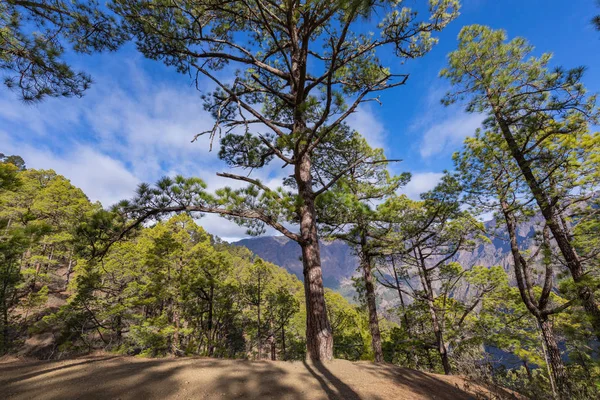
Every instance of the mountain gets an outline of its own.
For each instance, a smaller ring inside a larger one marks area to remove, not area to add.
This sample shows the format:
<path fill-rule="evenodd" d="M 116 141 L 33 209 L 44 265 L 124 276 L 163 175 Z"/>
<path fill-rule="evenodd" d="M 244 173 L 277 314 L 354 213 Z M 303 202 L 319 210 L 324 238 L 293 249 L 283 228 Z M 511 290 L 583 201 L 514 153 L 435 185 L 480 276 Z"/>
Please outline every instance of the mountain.
<path fill-rule="evenodd" d="M 260 237 L 244 239 L 232 244 L 246 247 L 260 257 L 267 261 L 285 268 L 303 280 L 300 246 L 295 242 L 283 236 L 265 236 Z M 335 288 L 339 287 L 340 283 L 354 275 L 358 266 L 358 260 L 352 249 L 345 243 L 339 240 L 333 241 L 320 241 L 323 272 L 326 287 Z M 510 247 L 506 238 L 491 236 L 490 243 L 485 243 L 480 245 L 472 251 L 461 251 L 454 260 L 466 267 L 476 265 L 492 266 L 501 265 L 511 275 L 512 273 Z M 532 248 L 534 244 L 535 227 L 541 222 L 541 217 L 534 217 L 529 222 L 519 224 L 518 237 L 520 244 L 524 244 L 523 248 Z M 495 225 L 495 221 L 487 221 L 486 227 L 490 233 Z"/>
<path fill-rule="evenodd" d="M 283 236 L 266 236 L 262 237 L 244 239 L 233 244 L 246 247 L 264 260 L 283 267 L 290 272 L 296 275 L 299 279 L 303 280 L 303 269 L 301 259 L 301 248 L 297 243 Z M 350 247 L 342 241 L 337 240 L 335 241 L 320 241 L 321 256 L 323 272 L 324 285 L 330 288 L 337 289 L 344 280 L 347 280 L 356 273 L 358 265 L 358 259 Z"/>
<path fill-rule="evenodd" d="M 352 249 L 343 241 L 320 241 L 324 282 L 325 286 L 339 291 L 350 300 L 354 297 L 355 292 L 350 278 L 357 274 L 358 260 Z M 260 257 L 267 261 L 285 268 L 303 280 L 300 246 L 295 242 L 283 236 L 266 236 L 246 239 L 234 243 L 235 245 L 244 246 Z M 490 242 L 481 244 L 472 251 L 460 251 L 453 260 L 458 262 L 465 268 L 480 265 L 488 267 L 499 265 L 507 271 L 511 283 L 515 284 L 515 280 L 509 243 L 507 238 L 490 234 Z M 529 221 L 520 223 L 517 233 L 519 242 L 523 249 L 535 250 L 535 233 L 542 220 L 541 216 L 535 216 Z M 395 303 L 396 299 L 395 293 L 379 285 L 377 291 L 381 303 L 384 309 L 387 302 Z M 468 297 L 468 287 L 463 287 L 461 292 L 453 293 L 457 297 Z M 496 224 L 494 220 L 486 222 L 486 228 L 488 232 L 493 232 Z M 502 230 L 497 234 L 503 234 Z"/>

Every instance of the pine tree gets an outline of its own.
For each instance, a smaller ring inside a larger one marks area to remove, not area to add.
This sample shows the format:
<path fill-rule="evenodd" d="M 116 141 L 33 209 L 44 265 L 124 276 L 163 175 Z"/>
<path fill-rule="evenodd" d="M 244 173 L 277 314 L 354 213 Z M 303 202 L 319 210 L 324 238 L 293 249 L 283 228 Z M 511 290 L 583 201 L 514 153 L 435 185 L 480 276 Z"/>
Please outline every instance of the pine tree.
<path fill-rule="evenodd" d="M 342 154 L 336 154 L 334 144 L 352 138 L 345 121 L 365 101 L 374 100 L 377 93 L 405 84 L 407 75 L 393 73 L 383 65 L 377 54 L 387 49 L 403 60 L 422 56 L 429 51 L 436 41 L 431 34 L 442 29 L 457 16 L 458 2 L 454 0 L 430 0 L 428 18 L 419 21 L 416 12 L 393 2 L 331 2 L 313 1 L 277 3 L 245 0 L 226 3 L 211 0 L 179 3 L 168 1 L 142 2 L 134 0 L 114 0 L 113 9 L 125 19 L 129 32 L 135 36 L 138 49 L 149 58 L 161 60 L 181 72 L 195 76 L 198 87 L 204 85 L 200 78 L 210 80 L 218 88 L 205 98 L 205 107 L 215 118 L 214 128 L 202 134 L 221 138 L 220 157 L 233 167 L 252 169 L 261 168 L 274 159 L 293 170 L 285 183 L 288 189 L 273 189 L 250 177 L 225 173 L 219 176 L 249 183 L 251 187 L 236 191 L 223 189 L 217 206 L 208 204 L 204 193 L 198 195 L 203 199 L 195 204 L 158 201 L 143 189 L 136 208 L 151 216 L 162 211 L 158 208 L 150 209 L 147 199 L 164 206 L 163 211 L 191 211 L 220 213 L 246 225 L 255 233 L 267 224 L 298 243 L 302 249 L 307 317 L 307 353 L 313 360 L 330 360 L 333 354 L 333 342 L 325 305 L 315 201 L 349 171 L 370 158 L 364 156 L 347 163 Z M 363 34 L 355 27 L 366 18 L 380 18 L 376 25 L 377 35 Z M 232 83 L 218 73 L 229 64 L 237 70 Z M 285 226 L 286 221 L 299 226 L 299 232 L 293 232 Z M 158 191 L 171 192 L 171 186 L 162 181 Z M 317 154 L 328 155 L 319 166 Z M 135 218 L 144 219 L 143 213 L 138 213 Z"/>
<path fill-rule="evenodd" d="M 517 284 L 521 298 L 527 309 L 536 320 L 542 335 L 548 355 L 553 377 L 562 399 L 570 395 L 570 383 L 563 362 L 557 339 L 552 326 L 551 317 L 567 308 L 572 303 L 560 304 L 553 304 L 552 299 L 556 269 L 549 229 L 547 223 L 540 229 L 541 237 L 537 250 L 528 256 L 522 248 L 517 232 L 521 222 L 532 218 L 532 210 L 528 205 L 531 201 L 527 185 L 518 173 L 518 167 L 511 157 L 509 151 L 500 134 L 478 131 L 475 136 L 466 140 L 463 152 L 455 154 L 454 158 L 459 172 L 457 175 L 465 188 L 467 202 L 474 206 L 480 213 L 495 212 L 499 217 L 499 225 L 507 230 Z M 535 268 L 539 263 L 544 267 L 541 276 L 541 290 L 537 290 L 535 277 L 539 274 Z"/>
<path fill-rule="evenodd" d="M 414 274 L 419 280 L 421 286 L 410 294 L 424 305 L 428 311 L 434 336 L 435 347 L 442 363 L 445 375 L 452 373 L 446 340 L 445 322 L 446 302 L 452 287 L 461 276 L 462 267 L 453 262 L 459 251 L 473 249 L 477 232 L 482 230 L 482 226 L 468 213 L 460 210 L 459 196 L 461 187 L 451 176 L 446 175 L 433 191 L 422 194 L 422 202 L 409 201 L 404 198 L 392 198 L 382 205 L 382 214 L 392 215 L 392 228 L 389 229 L 388 244 L 391 248 L 387 255 L 396 256 L 400 269 L 404 269 L 404 274 Z M 394 283 L 384 278 L 382 280 L 386 286 L 402 290 L 397 278 Z M 445 281 L 447 286 L 441 288 L 439 294 L 433 284 L 436 281 Z M 395 278 L 397 273 L 394 265 Z"/>
<path fill-rule="evenodd" d="M 47 96 L 81 96 L 91 83 L 91 78 L 85 72 L 75 72 L 62 58 L 67 42 L 76 52 L 85 53 L 106 50 L 114 51 L 127 39 L 126 35 L 119 29 L 116 19 L 100 6 L 97 1 L 61 1 L 43 0 L 37 1 L 11 0 L 0 3 L 0 69 L 10 71 L 13 75 L 6 77 L 4 82 L 9 88 L 18 90 L 23 101 L 38 101 Z"/>
<path fill-rule="evenodd" d="M 373 275 L 375 258 L 380 252 L 378 240 L 380 235 L 378 225 L 378 215 L 372 204 L 377 201 L 383 201 L 394 194 L 399 187 L 407 182 L 410 175 L 391 176 L 388 171 L 387 164 L 395 160 L 387 160 L 380 149 L 370 149 L 366 141 L 357 134 L 355 138 L 346 144 L 348 150 L 343 149 L 346 157 L 354 151 L 356 159 L 371 154 L 371 161 L 358 165 L 354 168 L 344 177 L 325 195 L 320 198 L 318 204 L 319 222 L 323 230 L 329 237 L 342 240 L 350 245 L 358 256 L 365 292 L 365 298 L 369 315 L 369 323 L 372 342 L 372 348 L 376 362 L 384 362 L 376 301 L 375 288 L 375 279 Z"/>
<path fill-rule="evenodd" d="M 596 334 L 600 339 L 600 310 L 595 299 L 594 284 L 590 280 L 585 259 L 575 246 L 570 218 L 584 200 L 597 188 L 599 176 L 597 165 L 600 135 L 588 134 L 588 125 L 598 122 L 599 111 L 595 104 L 596 96 L 588 96 L 581 80 L 585 69 L 577 68 L 566 71 L 559 68 L 548 70 L 551 54 L 543 54 L 540 58 L 530 57 L 533 48 L 524 38 L 516 38 L 506 43 L 505 31 L 495 31 L 485 26 L 473 25 L 462 29 L 459 35 L 459 49 L 449 54 L 449 66 L 440 73 L 455 85 L 444 101 L 448 103 L 462 99 L 467 101 L 467 112 L 484 112 L 488 117 L 485 123 L 487 131 L 500 134 L 510 156 L 517 166 L 516 170 L 525 183 L 545 221 L 566 265 L 578 287 L 578 297 L 592 321 Z"/>

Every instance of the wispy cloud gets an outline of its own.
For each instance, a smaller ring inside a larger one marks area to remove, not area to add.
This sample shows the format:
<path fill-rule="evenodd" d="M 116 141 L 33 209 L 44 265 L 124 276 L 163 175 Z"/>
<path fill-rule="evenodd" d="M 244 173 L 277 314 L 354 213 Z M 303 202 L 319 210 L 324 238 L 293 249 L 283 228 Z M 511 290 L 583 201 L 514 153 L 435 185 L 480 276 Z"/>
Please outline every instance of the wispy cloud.
<path fill-rule="evenodd" d="M 351 127 L 363 136 L 372 148 L 385 148 L 386 138 L 386 130 L 380 118 L 378 118 L 376 112 L 370 104 L 363 104 L 357 108 L 357 111 L 350 115 L 346 121 L 349 125 Z"/>
<path fill-rule="evenodd" d="M 429 159 L 434 156 L 441 155 L 448 155 L 459 148 L 467 136 L 472 135 L 482 123 L 485 117 L 481 114 L 469 114 L 464 111 L 464 105 L 456 104 L 447 107 L 442 105 L 440 101 L 448 90 L 449 86 L 438 84 L 432 84 L 423 102 L 423 112 L 416 116 L 412 122 L 410 130 L 421 138 L 418 143 L 418 152 L 423 159 Z"/>
<path fill-rule="evenodd" d="M 0 96 L 0 140 L 3 152 L 22 155 L 30 168 L 53 169 L 65 176 L 84 191 L 92 201 L 100 201 L 105 207 L 133 195 L 136 185 L 143 181 L 152 182 L 165 175 L 198 176 L 207 182 L 210 190 L 225 186 L 240 187 L 245 183 L 217 177 L 215 173 L 229 169 L 218 157 L 217 150 L 209 151 L 209 137 L 201 137 L 196 143 L 190 143 L 195 134 L 210 129 L 213 123 L 211 115 L 203 109 L 199 93 L 188 85 L 165 81 L 155 82 L 134 64 L 130 63 L 123 76 L 117 78 L 95 74 L 96 83 L 83 99 L 50 99 L 38 105 L 26 105 L 16 101 L 9 96 Z M 201 224 L 210 232 L 219 236 L 234 238 L 246 237 L 245 228 L 215 216 L 200 219 Z M 264 169 L 253 171 L 252 176 L 261 180 L 271 187 L 279 186 L 282 179 L 290 171 L 281 168 L 281 164 L 274 163 Z M 203 90 L 209 91 L 213 88 L 208 84 Z"/>
<path fill-rule="evenodd" d="M 201 137 L 196 143 L 190 143 L 195 134 L 210 129 L 213 123 L 212 116 L 203 109 L 199 93 L 185 82 L 151 79 L 134 61 L 127 63 L 122 77 L 95 75 L 96 83 L 83 99 L 51 99 L 34 106 L 21 104 L 3 95 L 0 101 L 0 140 L 3 144 L 2 151 L 22 155 L 31 168 L 53 169 L 70 179 L 75 185 L 82 188 L 92 201 L 100 201 L 105 207 L 133 195 L 136 186 L 141 182 L 152 182 L 165 175 L 197 176 L 205 180 L 211 191 L 224 186 L 237 188 L 247 184 L 218 177 L 216 173 L 230 169 L 217 157 L 218 137 L 214 151 L 209 152 L 209 137 Z M 363 135 L 373 147 L 386 147 L 386 130 L 374 106 L 367 104 L 360 107 L 348 120 L 349 125 Z M 247 236 L 245 229 L 215 215 L 208 215 L 198 220 L 211 233 L 232 240 Z M 290 167 L 281 168 L 281 163 L 275 162 L 268 166 L 252 172 L 252 176 L 273 188 L 281 185 L 283 177 L 291 173 Z M 403 191 L 414 198 L 433 187 L 442 174 L 432 173 L 415 173 L 413 180 Z M 207 93 L 214 88 L 209 84 L 202 88 Z M 275 230 L 269 229 L 267 234 L 276 234 Z M 236 171 L 241 175 L 248 171 Z"/>
<path fill-rule="evenodd" d="M 430 125 L 423 135 L 419 149 L 420 155 L 425 158 L 455 150 L 461 145 L 466 137 L 474 133 L 476 129 L 480 126 L 484 118 L 478 114 L 459 113 L 447 116 L 438 122 Z"/>
<path fill-rule="evenodd" d="M 65 154 L 56 153 L 44 146 L 34 146 L 13 140 L 5 133 L 0 131 L 0 140 L 3 144 L 3 151 L 9 154 L 20 154 L 26 162 L 28 168 L 41 169 L 51 169 L 66 177 L 76 186 L 82 189 L 87 196 L 93 201 L 99 201 L 106 205 L 113 204 L 124 198 L 130 197 L 133 190 L 140 181 L 137 177 L 127 170 L 124 164 L 118 160 L 99 152 L 89 146 L 77 144 Z"/>
<path fill-rule="evenodd" d="M 416 200 L 420 199 L 420 194 L 428 191 L 434 188 L 438 183 L 442 177 L 444 173 L 432 172 L 419 172 L 417 173 L 413 173 L 410 182 L 405 186 L 401 189 L 401 193 L 406 194 L 410 198 Z"/>

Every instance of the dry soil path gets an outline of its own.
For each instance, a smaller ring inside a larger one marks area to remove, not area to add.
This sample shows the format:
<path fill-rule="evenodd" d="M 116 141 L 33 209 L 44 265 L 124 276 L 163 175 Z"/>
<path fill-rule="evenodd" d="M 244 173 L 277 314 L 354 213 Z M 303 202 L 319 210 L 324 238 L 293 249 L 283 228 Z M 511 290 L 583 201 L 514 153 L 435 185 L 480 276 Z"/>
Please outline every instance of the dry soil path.
<path fill-rule="evenodd" d="M 283 362 L 228 360 L 202 358 L 148 359 L 128 357 L 99 356 L 60 361 L 16 361 L 0 363 L 0 399 L 165 399 L 284 399 L 297 400 L 342 399 L 346 400 L 367 399 L 443 399 L 454 400 L 484 398 L 488 397 L 480 386 L 466 384 L 463 379 L 432 374 L 386 365 L 377 365 L 366 362 L 355 363 L 339 360 L 324 364 L 315 364 L 303 362 Z"/>

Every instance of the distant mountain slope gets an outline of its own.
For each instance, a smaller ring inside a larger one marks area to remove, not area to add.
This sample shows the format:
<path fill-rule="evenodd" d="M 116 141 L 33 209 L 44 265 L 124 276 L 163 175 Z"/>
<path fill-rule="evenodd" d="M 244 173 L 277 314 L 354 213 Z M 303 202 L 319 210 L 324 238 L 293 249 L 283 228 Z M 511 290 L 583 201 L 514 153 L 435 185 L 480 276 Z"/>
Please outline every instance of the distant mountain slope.
<path fill-rule="evenodd" d="M 337 240 L 330 242 L 321 241 L 322 266 L 325 286 L 340 291 L 347 299 L 352 299 L 354 293 L 350 279 L 357 272 L 358 260 L 351 248 L 342 241 Z M 301 250 L 298 244 L 283 236 L 267 236 L 241 240 L 233 244 L 246 247 L 260 257 L 270 262 L 285 268 L 303 280 L 301 257 Z M 504 238 L 491 236 L 489 242 L 480 245 L 472 251 L 460 251 L 454 259 L 466 268 L 477 265 L 482 265 L 488 267 L 499 265 L 504 268 L 513 284 L 515 280 L 509 243 Z M 534 249 L 535 226 L 541 224 L 541 217 L 537 216 L 525 223 L 521 223 L 518 229 L 518 240 L 524 249 Z M 395 302 L 396 298 L 395 294 L 380 286 L 377 290 L 381 303 Z M 485 223 L 489 233 L 493 231 L 495 221 L 490 221 Z M 468 296 L 468 287 L 463 287 L 463 292 L 455 293 L 457 297 Z"/>
<path fill-rule="evenodd" d="M 290 272 L 303 279 L 303 271 L 301 259 L 301 248 L 297 243 L 283 236 L 268 236 L 240 240 L 234 243 L 235 245 L 244 246 L 263 259 L 267 261 L 285 268 Z M 335 241 L 329 242 L 321 241 L 321 255 L 323 271 L 323 277 L 325 286 L 331 288 L 339 288 L 341 282 L 350 277 L 356 272 L 358 265 L 358 260 L 350 247 L 341 241 Z"/>
<path fill-rule="evenodd" d="M 301 249 L 297 243 L 283 236 L 265 236 L 254 238 L 244 239 L 232 244 L 246 247 L 260 257 L 270 262 L 285 268 L 302 279 Z M 321 252 L 323 272 L 328 287 L 338 287 L 341 281 L 350 277 L 356 272 L 358 265 L 358 260 L 350 247 L 342 241 L 337 240 L 330 242 L 321 241 Z M 502 265 L 511 275 L 511 268 L 510 249 L 508 241 L 498 237 L 493 237 L 490 242 L 480 245 L 472 252 L 462 251 L 457 255 L 456 260 L 466 267 L 473 265 L 480 265 L 489 266 Z M 535 217 L 529 222 L 520 224 L 518 231 L 518 240 L 527 248 L 532 247 L 535 230 L 535 225 L 541 221 L 539 217 Z M 488 221 L 485 226 L 491 231 L 494 225 L 494 221 Z"/>

